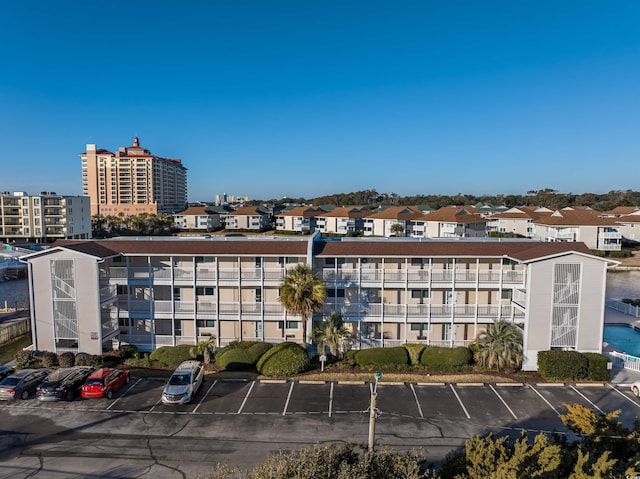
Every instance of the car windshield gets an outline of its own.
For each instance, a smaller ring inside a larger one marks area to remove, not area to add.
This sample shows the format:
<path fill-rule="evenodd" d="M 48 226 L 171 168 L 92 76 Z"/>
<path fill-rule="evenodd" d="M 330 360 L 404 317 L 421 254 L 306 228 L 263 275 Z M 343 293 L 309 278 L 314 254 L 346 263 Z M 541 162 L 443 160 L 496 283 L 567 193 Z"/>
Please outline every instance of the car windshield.
<path fill-rule="evenodd" d="M 102 385 L 102 380 L 100 379 L 86 379 L 88 380 L 84 383 L 87 385 L 95 386 L 99 386 Z"/>
<path fill-rule="evenodd" d="M 0 386 L 14 386 L 18 384 L 20 380 L 18 379 L 20 378 L 9 377 L 0 383 Z"/>
<path fill-rule="evenodd" d="M 190 375 L 188 374 L 174 374 L 170 379 L 169 384 L 172 385 L 188 385 L 190 382 Z"/>

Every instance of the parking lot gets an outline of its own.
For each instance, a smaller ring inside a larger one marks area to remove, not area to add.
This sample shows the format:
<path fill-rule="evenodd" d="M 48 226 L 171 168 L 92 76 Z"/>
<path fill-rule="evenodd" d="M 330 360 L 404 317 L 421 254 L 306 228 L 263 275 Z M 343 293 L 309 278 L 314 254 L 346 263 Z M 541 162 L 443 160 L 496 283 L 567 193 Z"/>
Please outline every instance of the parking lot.
<path fill-rule="evenodd" d="M 636 416 L 640 415 L 640 400 L 633 395 L 627 385 L 596 384 L 516 383 L 479 384 L 409 383 L 381 383 L 378 387 L 377 403 L 380 419 L 398 417 L 419 420 L 442 420 L 473 424 L 493 428 L 505 428 L 549 431 L 566 429 L 558 416 L 566 412 L 565 404 L 579 403 L 593 409 L 598 413 L 607 413 L 617 410 L 621 411 L 619 418 L 625 425 L 631 426 Z M 62 412 L 66 410 L 138 414 L 232 415 L 262 415 L 285 416 L 320 415 L 331 418 L 365 413 L 369 405 L 373 384 L 361 382 L 332 382 L 217 380 L 208 376 L 192 402 L 185 405 L 165 405 L 159 400 L 167 379 L 155 378 L 132 378 L 132 383 L 118 390 L 112 399 L 77 399 L 71 402 L 42 403 L 33 397 L 27 400 L 0 403 L 0 407 L 46 409 Z"/>

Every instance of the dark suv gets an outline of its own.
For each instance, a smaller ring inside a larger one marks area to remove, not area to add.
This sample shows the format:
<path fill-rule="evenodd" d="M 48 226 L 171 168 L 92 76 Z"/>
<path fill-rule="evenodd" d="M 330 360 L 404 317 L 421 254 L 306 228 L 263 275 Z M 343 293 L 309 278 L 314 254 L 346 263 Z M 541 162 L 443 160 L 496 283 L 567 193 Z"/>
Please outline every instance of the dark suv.
<path fill-rule="evenodd" d="M 63 368 L 56 370 L 47 376 L 37 389 L 37 398 L 42 401 L 57 401 L 63 399 L 68 401 L 72 401 L 80 391 L 86 379 L 96 368 L 83 366 L 68 368 Z"/>

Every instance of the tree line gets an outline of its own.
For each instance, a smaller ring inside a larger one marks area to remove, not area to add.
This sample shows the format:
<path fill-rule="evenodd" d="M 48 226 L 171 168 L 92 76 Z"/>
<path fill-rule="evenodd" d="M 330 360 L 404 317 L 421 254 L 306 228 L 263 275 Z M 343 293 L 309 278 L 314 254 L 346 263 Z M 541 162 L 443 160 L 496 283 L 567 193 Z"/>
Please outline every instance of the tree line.
<path fill-rule="evenodd" d="M 92 224 L 92 233 L 94 238 L 105 238 L 119 236 L 144 236 L 171 235 L 174 231 L 174 221 L 172 215 L 146 213 L 130 216 L 120 213 L 117 215 L 94 215 L 91 220 Z"/>
<path fill-rule="evenodd" d="M 575 194 L 571 193 L 563 193 L 550 188 L 546 188 L 538 190 L 529 190 L 523 195 L 510 194 L 482 195 L 478 196 L 460 193 L 453 195 L 421 194 L 410 196 L 401 196 L 395 193 L 380 193 L 373 189 L 344 193 L 338 193 L 310 198 L 290 198 L 272 199 L 265 202 L 271 204 L 298 203 L 321 205 L 335 205 L 340 206 L 363 205 L 375 207 L 382 205 L 427 205 L 437 209 L 441 207 L 452 205 L 473 205 L 480 203 L 511 207 L 524 206 L 538 206 L 553 209 L 559 209 L 570 206 L 587 206 L 600 211 L 607 211 L 619 206 L 640 206 L 640 192 L 629 190 L 612 190 L 604 194 L 588 193 Z M 251 203 L 260 204 L 264 202 L 256 200 Z"/>

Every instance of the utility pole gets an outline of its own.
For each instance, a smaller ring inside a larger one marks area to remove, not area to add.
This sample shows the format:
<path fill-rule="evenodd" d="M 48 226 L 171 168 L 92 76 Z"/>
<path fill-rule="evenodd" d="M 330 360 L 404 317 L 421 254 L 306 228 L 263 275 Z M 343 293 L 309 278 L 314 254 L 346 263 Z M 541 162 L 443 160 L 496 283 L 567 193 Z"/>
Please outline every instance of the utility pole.
<path fill-rule="evenodd" d="M 383 373 L 376 371 L 374 376 L 375 378 L 375 382 L 373 387 L 371 390 L 371 394 L 369 412 L 370 416 L 369 427 L 368 448 L 370 453 L 374 451 L 375 435 L 375 421 L 377 417 L 378 411 L 376 407 L 377 395 L 377 385 Z"/>

